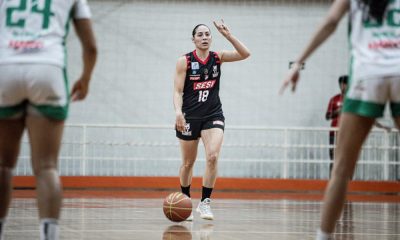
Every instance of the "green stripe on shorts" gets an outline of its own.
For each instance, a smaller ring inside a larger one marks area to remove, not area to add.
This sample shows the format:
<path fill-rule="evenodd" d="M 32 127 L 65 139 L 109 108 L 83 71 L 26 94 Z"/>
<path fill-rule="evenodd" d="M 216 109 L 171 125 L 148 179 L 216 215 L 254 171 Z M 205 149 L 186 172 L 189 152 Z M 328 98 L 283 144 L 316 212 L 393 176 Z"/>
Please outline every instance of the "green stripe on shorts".
<path fill-rule="evenodd" d="M 366 117 L 377 118 L 382 117 L 383 115 L 385 105 L 384 104 L 380 104 L 369 102 L 368 102 L 357 100 L 346 98 L 344 102 L 343 110 L 341 111 L 345 112 L 354 113 L 354 114 Z"/>
<path fill-rule="evenodd" d="M 9 107 L 0 107 L 0 118 L 8 118 L 14 116 L 16 114 L 22 112 L 24 108 L 24 104 L 20 104 L 15 106 Z"/>
<path fill-rule="evenodd" d="M 33 105 L 40 113 L 49 118 L 57 120 L 64 120 L 67 118 L 68 112 L 68 105 L 61 107 L 63 106 L 56 106 L 44 105 L 36 106 L 38 105 Z"/>

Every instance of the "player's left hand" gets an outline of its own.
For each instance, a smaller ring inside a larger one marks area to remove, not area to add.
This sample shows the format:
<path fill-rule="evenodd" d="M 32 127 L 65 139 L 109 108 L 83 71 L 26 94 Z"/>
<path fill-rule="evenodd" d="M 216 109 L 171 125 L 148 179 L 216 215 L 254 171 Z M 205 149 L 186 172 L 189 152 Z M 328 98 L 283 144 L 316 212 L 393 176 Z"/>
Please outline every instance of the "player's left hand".
<path fill-rule="evenodd" d="M 80 101 L 86 98 L 87 95 L 89 90 L 88 81 L 82 78 L 78 79 L 73 86 L 71 93 L 71 100 L 74 101 Z"/>
<path fill-rule="evenodd" d="M 228 38 L 231 34 L 229 29 L 225 24 L 223 19 L 221 19 L 221 23 L 219 23 L 215 21 L 213 21 L 214 25 L 221 34 L 226 38 Z"/>
<path fill-rule="evenodd" d="M 290 85 L 291 85 L 291 89 L 293 93 L 296 89 L 297 84 L 299 80 L 299 76 L 300 76 L 299 72 L 301 68 L 302 67 L 298 65 L 300 64 L 295 64 L 290 70 L 287 76 L 284 80 L 280 90 L 278 94 L 282 95 L 286 88 Z"/>

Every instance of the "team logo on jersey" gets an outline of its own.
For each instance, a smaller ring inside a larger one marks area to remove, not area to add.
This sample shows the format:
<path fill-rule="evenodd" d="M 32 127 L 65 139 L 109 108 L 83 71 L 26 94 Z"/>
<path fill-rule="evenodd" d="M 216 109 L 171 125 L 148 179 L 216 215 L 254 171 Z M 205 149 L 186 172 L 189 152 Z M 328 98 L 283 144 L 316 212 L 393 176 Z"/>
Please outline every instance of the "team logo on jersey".
<path fill-rule="evenodd" d="M 190 131 L 190 123 L 186 123 L 184 127 L 184 131 L 182 131 L 182 135 L 186 136 L 190 136 L 192 135 L 192 131 Z"/>
<path fill-rule="evenodd" d="M 203 71 L 204 77 L 204 79 L 207 80 L 209 76 L 208 75 L 208 69 L 206 68 L 205 67 Z"/>
<path fill-rule="evenodd" d="M 197 71 L 192 71 L 193 76 L 194 75 L 197 74 Z"/>
<path fill-rule="evenodd" d="M 201 82 L 196 82 L 194 83 L 193 88 L 195 90 L 200 90 L 213 88 L 215 84 L 216 80 L 211 80 L 207 81 Z"/>
<path fill-rule="evenodd" d="M 213 68 L 213 72 L 212 77 L 215 78 L 219 75 L 218 69 L 216 64 L 215 66 L 214 64 Z"/>
<path fill-rule="evenodd" d="M 189 79 L 193 81 L 197 81 L 200 80 L 200 74 L 196 74 L 198 75 L 191 75 L 190 74 Z"/>
<path fill-rule="evenodd" d="M 199 63 L 197 62 L 191 62 L 191 69 L 196 70 L 197 70 L 201 67 L 199 67 Z"/>

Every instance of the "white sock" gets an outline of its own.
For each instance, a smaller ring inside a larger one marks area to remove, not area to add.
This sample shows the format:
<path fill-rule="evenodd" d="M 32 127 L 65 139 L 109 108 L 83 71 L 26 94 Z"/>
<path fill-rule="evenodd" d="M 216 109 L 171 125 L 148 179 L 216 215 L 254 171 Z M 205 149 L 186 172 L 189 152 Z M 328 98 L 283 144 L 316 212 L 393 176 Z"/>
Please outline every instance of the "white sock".
<path fill-rule="evenodd" d="M 5 219 L 0 219 L 0 240 L 3 240 L 4 239 L 4 235 L 3 237 L 4 233 L 4 227 Z"/>
<path fill-rule="evenodd" d="M 316 240 L 329 240 L 333 239 L 332 236 L 332 234 L 326 233 L 324 232 L 320 229 L 317 230 Z"/>
<path fill-rule="evenodd" d="M 58 221 L 57 219 L 45 218 L 40 220 L 40 240 L 59 240 L 59 230 Z"/>

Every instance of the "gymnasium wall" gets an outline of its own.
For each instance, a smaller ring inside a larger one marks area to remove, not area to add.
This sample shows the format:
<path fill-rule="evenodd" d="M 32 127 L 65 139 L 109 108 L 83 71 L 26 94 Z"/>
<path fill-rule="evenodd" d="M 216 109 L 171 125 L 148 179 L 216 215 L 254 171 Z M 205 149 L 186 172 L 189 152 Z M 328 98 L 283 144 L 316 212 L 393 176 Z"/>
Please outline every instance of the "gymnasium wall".
<path fill-rule="evenodd" d="M 280 0 L 258 1 L 114 1 L 89 0 L 93 15 L 93 21 L 99 48 L 99 59 L 94 74 L 88 99 L 84 102 L 71 105 L 69 123 L 145 124 L 174 124 L 175 118 L 172 101 L 173 79 L 177 57 L 195 49 L 190 37 L 193 27 L 199 23 L 205 23 L 211 27 L 213 38 L 212 50 L 232 49 L 230 43 L 222 37 L 213 25 L 212 20 L 224 19 L 233 34 L 249 47 L 252 54 L 250 58 L 242 62 L 229 63 L 223 64 L 220 93 L 227 125 L 288 126 L 330 126 L 324 117 L 329 99 L 339 91 L 337 80 L 338 76 L 346 73 L 348 68 L 347 19 L 342 21 L 335 35 L 307 62 L 306 68 L 302 73 L 301 82 L 295 95 L 287 91 L 283 97 L 278 95 L 282 80 L 288 69 L 288 62 L 296 57 L 323 18 L 329 7 L 330 1 Z M 79 42 L 72 30 L 67 42 L 69 53 L 69 73 L 71 83 L 78 77 L 82 66 Z"/>

